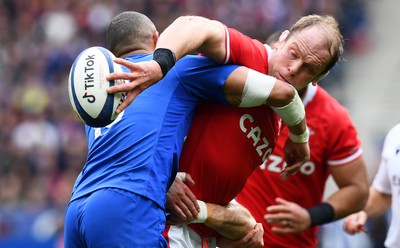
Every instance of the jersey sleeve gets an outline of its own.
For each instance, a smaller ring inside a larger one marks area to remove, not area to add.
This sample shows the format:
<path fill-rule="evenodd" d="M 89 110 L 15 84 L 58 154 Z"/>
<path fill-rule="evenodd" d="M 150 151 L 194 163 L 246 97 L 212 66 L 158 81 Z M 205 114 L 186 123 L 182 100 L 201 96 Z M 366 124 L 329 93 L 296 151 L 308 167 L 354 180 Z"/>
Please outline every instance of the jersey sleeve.
<path fill-rule="evenodd" d="M 361 142 L 358 137 L 357 131 L 353 123 L 347 110 L 343 108 L 338 109 L 340 110 L 334 112 L 338 115 L 330 118 L 335 118 L 336 122 L 330 122 L 336 125 L 329 128 L 329 139 L 331 151 L 327 160 L 328 165 L 333 166 L 338 166 L 347 164 L 353 161 L 358 158 L 362 155 Z"/>
<path fill-rule="evenodd" d="M 376 187 L 376 190 L 384 194 L 390 194 L 392 193 L 391 190 L 390 180 L 388 176 L 387 165 L 387 160 L 383 157 L 382 157 L 377 174 L 375 176 L 372 184 L 375 189 Z"/>
<path fill-rule="evenodd" d="M 224 65 L 216 64 L 213 60 L 200 56 L 192 56 L 190 55 L 183 58 L 177 62 L 173 69 L 173 73 L 175 73 L 177 78 L 181 83 L 184 89 L 197 98 L 197 99 L 222 103 L 225 104 L 229 104 L 225 96 L 223 87 L 227 79 L 232 72 L 240 66 L 236 65 Z"/>
<path fill-rule="evenodd" d="M 227 34 L 226 43 L 227 45 L 226 50 L 227 52 L 225 62 L 229 63 L 242 65 L 258 71 L 267 75 L 268 71 L 268 51 L 270 51 L 270 47 L 268 45 L 264 44 L 257 40 L 251 38 L 232 28 L 226 27 Z"/>
<path fill-rule="evenodd" d="M 382 156 L 378 171 L 374 178 L 373 185 L 379 192 L 386 194 L 392 194 L 391 185 L 388 170 L 389 162 L 399 153 L 400 147 L 400 125 L 397 125 L 389 131 L 385 139 L 384 145 L 382 151 Z"/>

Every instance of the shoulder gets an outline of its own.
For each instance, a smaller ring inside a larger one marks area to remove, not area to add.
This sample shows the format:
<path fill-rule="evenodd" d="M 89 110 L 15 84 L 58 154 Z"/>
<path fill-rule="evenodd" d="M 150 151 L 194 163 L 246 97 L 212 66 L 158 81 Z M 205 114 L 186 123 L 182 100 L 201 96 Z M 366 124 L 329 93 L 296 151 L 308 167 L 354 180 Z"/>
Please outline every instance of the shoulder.
<path fill-rule="evenodd" d="M 392 137 L 397 138 L 399 139 L 399 143 L 400 141 L 400 123 L 396 125 L 390 129 L 387 135 L 388 137 Z"/>
<path fill-rule="evenodd" d="M 335 121 L 342 120 L 351 121 L 351 118 L 348 109 L 346 108 L 334 98 L 325 90 L 321 86 L 317 86 L 316 92 L 314 98 L 310 102 L 310 103 L 306 105 L 306 108 L 309 107 L 309 109 L 315 109 L 319 114 L 322 119 L 335 119 Z"/>
<path fill-rule="evenodd" d="M 400 124 L 398 124 L 396 125 L 390 129 L 386 136 L 383 149 L 382 152 L 382 156 L 384 157 L 388 157 L 394 154 L 393 152 L 397 153 L 397 150 L 400 150 Z"/>
<path fill-rule="evenodd" d="M 264 73 L 268 72 L 267 68 L 268 66 L 268 55 L 270 51 L 268 50 L 268 46 L 255 39 L 253 39 L 245 35 L 234 29 L 228 28 L 227 45 L 227 56 L 226 62 L 234 63 L 243 65 Z"/>

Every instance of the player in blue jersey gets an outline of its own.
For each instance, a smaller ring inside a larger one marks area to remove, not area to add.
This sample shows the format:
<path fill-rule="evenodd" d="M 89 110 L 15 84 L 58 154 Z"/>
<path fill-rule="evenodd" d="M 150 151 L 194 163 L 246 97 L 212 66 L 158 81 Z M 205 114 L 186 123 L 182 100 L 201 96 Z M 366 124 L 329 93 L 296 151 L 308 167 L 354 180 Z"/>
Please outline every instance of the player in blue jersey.
<path fill-rule="evenodd" d="M 279 108 L 279 114 L 283 120 L 294 123 L 290 129 L 294 136 L 303 140 L 308 140 L 304 115 L 304 107 L 294 88 L 286 83 L 246 68 L 233 65 L 227 66 L 219 66 L 205 57 L 189 56 L 180 60 L 160 82 L 138 95 L 133 103 L 123 111 L 113 123 L 101 128 L 85 127 L 88 141 L 88 151 L 87 160 L 75 183 L 70 203 L 67 208 L 65 222 L 65 247 L 167 247 L 166 242 L 162 236 L 165 225 L 165 211 L 166 192 L 174 180 L 178 167 L 178 160 L 185 137 L 190 127 L 196 106 L 202 101 L 213 101 L 243 107 L 265 104 Z M 166 60 L 165 53 L 171 52 L 162 49 L 154 52 L 158 34 L 154 25 L 146 16 L 135 12 L 124 12 L 114 18 L 108 27 L 106 37 L 111 51 L 118 57 L 125 58 L 120 63 L 130 70 L 133 62 L 154 60 L 163 68 L 172 66 L 175 62 Z M 288 142 L 292 147 L 299 158 L 298 163 L 303 164 L 309 157 L 308 141 L 300 143 Z"/>

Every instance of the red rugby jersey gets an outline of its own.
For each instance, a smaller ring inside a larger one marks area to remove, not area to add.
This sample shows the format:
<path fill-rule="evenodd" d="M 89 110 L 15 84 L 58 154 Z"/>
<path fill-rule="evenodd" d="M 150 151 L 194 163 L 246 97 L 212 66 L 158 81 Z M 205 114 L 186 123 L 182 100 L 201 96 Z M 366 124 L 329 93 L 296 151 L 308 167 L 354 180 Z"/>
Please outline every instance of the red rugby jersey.
<path fill-rule="evenodd" d="M 257 221 L 263 223 L 265 247 L 317 247 L 317 227 L 311 228 L 297 235 L 281 235 L 273 233 L 263 218 L 266 213 L 266 207 L 277 204 L 274 198 L 278 197 L 295 202 L 304 208 L 308 208 L 318 204 L 322 201 L 325 184 L 329 174 L 329 166 L 341 166 L 353 161 L 362 155 L 361 143 L 357 136 L 357 132 L 346 109 L 320 87 L 309 84 L 305 98 L 303 100 L 305 105 L 307 122 L 310 132 L 309 140 L 311 155 L 310 161 L 305 164 L 299 172 L 285 181 L 280 180 L 280 172 L 284 165 L 284 157 L 283 148 L 288 132 L 287 127 L 283 127 L 275 148 L 273 152 L 264 165 L 256 169 L 247 182 L 246 186 L 237 198 L 238 202 L 248 208 Z"/>
<path fill-rule="evenodd" d="M 256 167 L 261 165 L 274 148 L 279 129 L 278 119 L 274 111 L 266 105 L 252 108 L 240 108 L 211 103 L 204 103 L 199 106 L 190 131 L 185 142 L 180 159 L 180 171 L 189 172 L 196 183 L 191 189 L 199 200 L 224 205 L 231 201 L 242 189 L 247 179 Z M 250 38 L 233 29 L 227 29 L 227 53 L 226 62 L 244 65 L 260 72 L 267 74 L 268 70 L 268 47 L 256 40 Z M 216 232 L 201 224 L 192 224 L 191 227 L 203 237 L 217 236 Z"/>

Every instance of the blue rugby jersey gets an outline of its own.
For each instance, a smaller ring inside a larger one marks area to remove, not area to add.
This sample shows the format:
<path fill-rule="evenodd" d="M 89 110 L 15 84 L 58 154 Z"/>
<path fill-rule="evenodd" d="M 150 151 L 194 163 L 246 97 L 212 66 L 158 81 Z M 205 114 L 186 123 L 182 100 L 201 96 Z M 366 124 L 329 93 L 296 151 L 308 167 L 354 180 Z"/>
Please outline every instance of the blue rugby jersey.
<path fill-rule="evenodd" d="M 238 66 L 234 65 L 217 65 L 208 58 L 196 56 L 187 56 L 179 61 L 161 81 L 142 92 L 118 117 L 115 121 L 106 127 L 98 128 L 86 126 L 86 133 L 88 141 L 88 154 L 86 162 L 74 185 L 71 201 L 102 188 L 111 187 L 123 189 L 146 197 L 156 202 L 160 207 L 164 209 L 166 198 L 166 192 L 174 180 L 178 167 L 179 158 L 185 137 L 190 127 L 195 109 L 200 101 L 213 101 L 228 104 L 223 91 L 223 86 L 227 78 Z M 130 55 L 127 60 L 134 62 L 151 60 L 153 55 Z"/>

